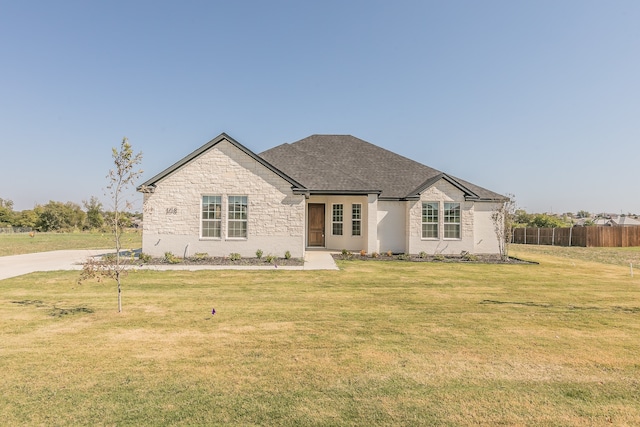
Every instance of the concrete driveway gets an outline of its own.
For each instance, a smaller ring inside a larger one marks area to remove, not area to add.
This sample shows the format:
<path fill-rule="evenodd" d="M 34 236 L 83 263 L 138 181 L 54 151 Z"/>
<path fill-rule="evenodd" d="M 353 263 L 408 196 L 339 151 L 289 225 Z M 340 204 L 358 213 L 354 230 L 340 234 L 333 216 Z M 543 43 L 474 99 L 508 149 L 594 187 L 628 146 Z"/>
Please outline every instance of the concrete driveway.
<path fill-rule="evenodd" d="M 0 280 L 39 271 L 76 270 L 82 270 L 81 265 L 87 258 L 107 253 L 110 251 L 103 249 L 101 250 L 64 250 L 38 253 L 19 255 L 0 257 Z"/>
<path fill-rule="evenodd" d="M 0 257 L 0 280 L 18 276 L 38 271 L 82 270 L 81 264 L 88 258 L 108 253 L 113 251 L 103 249 L 99 250 L 65 250 L 19 255 Z M 304 266 L 296 267 L 279 267 L 280 269 L 295 270 L 339 270 L 330 253 L 325 251 L 307 251 Z M 234 269 L 271 269 L 271 267 L 227 266 L 205 265 L 150 265 L 142 267 L 138 266 L 134 268 L 144 268 L 154 270 L 201 270 L 206 269 L 211 270 Z"/>

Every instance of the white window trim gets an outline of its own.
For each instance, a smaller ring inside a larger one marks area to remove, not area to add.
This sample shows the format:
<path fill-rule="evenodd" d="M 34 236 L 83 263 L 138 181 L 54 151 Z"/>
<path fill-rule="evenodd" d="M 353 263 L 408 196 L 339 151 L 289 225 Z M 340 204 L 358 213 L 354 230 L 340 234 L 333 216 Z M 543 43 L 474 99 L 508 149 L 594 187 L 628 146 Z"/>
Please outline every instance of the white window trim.
<path fill-rule="evenodd" d="M 452 241 L 458 241 L 462 240 L 462 203 L 458 202 L 443 202 L 442 228 L 442 236 L 443 240 Z M 447 203 L 454 204 L 458 204 L 460 214 L 459 217 L 459 222 L 453 223 L 455 222 L 445 222 L 445 214 L 446 208 L 443 206 Z M 459 229 L 459 237 L 446 237 L 445 228 L 446 224 L 453 225 L 458 225 Z"/>
<path fill-rule="evenodd" d="M 352 203 L 351 206 L 351 237 L 360 238 L 364 237 L 363 236 L 362 223 L 362 216 L 363 218 L 362 211 L 362 203 Z M 359 212 L 358 210 L 359 218 L 354 218 L 354 213 L 353 211 L 355 206 L 359 206 Z M 354 223 L 358 223 L 359 225 L 359 234 L 354 234 Z"/>
<path fill-rule="evenodd" d="M 440 223 L 442 215 L 440 214 L 442 210 L 441 207 L 441 203 L 436 201 L 422 201 L 420 208 L 420 213 L 421 225 L 420 230 L 421 240 L 430 241 L 437 241 L 441 240 L 440 235 L 441 237 L 441 228 Z M 437 204 L 437 222 L 422 222 L 423 214 L 422 216 L 423 210 L 423 204 Z M 436 228 L 437 236 L 435 237 L 424 237 L 422 231 L 422 226 L 425 224 L 436 224 Z"/>
<path fill-rule="evenodd" d="M 331 216 L 331 235 L 334 236 L 344 236 L 344 203 L 334 203 L 333 205 L 332 203 Z M 335 208 L 336 206 L 340 206 L 342 207 L 341 212 L 342 221 L 335 221 L 335 214 L 334 216 Z M 334 225 L 335 224 L 341 224 L 341 229 L 342 233 L 340 234 L 335 234 Z"/>
<path fill-rule="evenodd" d="M 226 233 L 224 233 L 226 241 L 244 241 L 248 240 L 249 232 L 248 220 L 249 216 L 249 199 L 247 195 L 230 194 L 226 196 L 226 205 L 227 203 L 226 212 L 227 213 L 225 222 L 226 226 Z M 230 203 L 229 200 L 232 197 L 246 197 L 246 219 L 242 220 L 230 219 L 229 210 Z M 233 237 L 229 236 L 230 224 L 228 224 L 232 221 L 242 221 L 246 223 L 246 236 L 242 237 Z M 221 231 L 221 235 L 223 234 Z"/>
<path fill-rule="evenodd" d="M 201 194 L 200 199 L 200 210 L 199 233 L 199 240 L 214 241 L 221 241 L 223 236 L 224 207 L 224 199 L 222 195 L 218 194 Z M 203 201 L 204 197 L 220 197 L 220 207 L 221 211 L 219 220 L 205 220 L 203 217 Z M 203 225 L 204 221 L 218 221 L 220 224 L 220 237 L 215 237 L 203 236 Z"/>

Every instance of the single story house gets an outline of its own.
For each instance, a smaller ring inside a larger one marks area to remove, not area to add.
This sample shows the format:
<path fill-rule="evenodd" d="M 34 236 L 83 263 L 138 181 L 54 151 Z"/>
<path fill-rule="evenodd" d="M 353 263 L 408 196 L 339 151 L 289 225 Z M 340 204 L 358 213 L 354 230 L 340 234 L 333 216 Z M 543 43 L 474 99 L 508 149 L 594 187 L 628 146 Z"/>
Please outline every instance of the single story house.
<path fill-rule="evenodd" d="M 259 248 L 266 254 L 281 256 L 288 250 L 293 257 L 303 257 L 306 250 L 316 249 L 398 253 L 459 254 L 464 251 L 477 254 L 496 254 L 500 251 L 491 214 L 507 199 L 501 195 L 434 169 L 350 135 L 313 135 L 296 142 L 283 144 L 259 154 L 253 152 L 229 136 L 223 133 L 139 186 L 137 190 L 144 194 L 143 252 L 157 257 L 169 252 L 179 256 L 189 256 L 199 252 L 219 257 L 239 252 L 243 257 L 253 257 Z"/>

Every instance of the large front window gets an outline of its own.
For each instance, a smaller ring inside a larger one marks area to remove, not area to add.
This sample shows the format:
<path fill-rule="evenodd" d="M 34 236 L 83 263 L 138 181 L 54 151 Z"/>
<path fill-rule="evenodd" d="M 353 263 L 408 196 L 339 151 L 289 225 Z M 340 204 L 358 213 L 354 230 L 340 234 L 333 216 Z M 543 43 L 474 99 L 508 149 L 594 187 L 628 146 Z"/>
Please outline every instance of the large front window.
<path fill-rule="evenodd" d="M 232 238 L 247 238 L 247 196 L 229 196 L 228 201 L 228 224 L 227 237 Z"/>
<path fill-rule="evenodd" d="M 439 202 L 424 202 L 422 205 L 422 238 L 427 239 L 437 239 L 439 236 L 438 232 L 439 222 Z"/>
<path fill-rule="evenodd" d="M 221 200 L 221 196 L 202 196 L 202 238 L 221 238 L 221 215 L 222 209 Z"/>
<path fill-rule="evenodd" d="M 344 215 L 343 210 L 343 204 L 334 204 L 332 207 L 332 235 L 343 235 L 343 219 Z"/>
<path fill-rule="evenodd" d="M 455 239 L 460 239 L 461 237 L 460 203 L 456 203 L 444 202 L 444 238 Z"/>

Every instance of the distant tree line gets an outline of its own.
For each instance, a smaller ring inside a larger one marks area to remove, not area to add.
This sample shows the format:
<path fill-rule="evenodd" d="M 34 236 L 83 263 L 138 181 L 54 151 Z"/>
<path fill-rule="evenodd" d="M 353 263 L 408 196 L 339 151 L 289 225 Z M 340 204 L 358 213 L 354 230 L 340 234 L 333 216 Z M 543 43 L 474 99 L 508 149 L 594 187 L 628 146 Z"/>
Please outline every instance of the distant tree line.
<path fill-rule="evenodd" d="M 0 228 L 14 227 L 27 228 L 42 232 L 64 232 L 86 230 L 99 230 L 108 231 L 108 222 L 113 216 L 113 212 L 104 210 L 97 197 L 93 196 L 88 200 L 83 201 L 83 206 L 70 202 L 51 201 L 43 205 L 36 205 L 33 210 L 13 211 L 13 201 L 0 198 Z M 122 225 L 126 227 L 133 227 L 137 220 L 143 219 L 141 213 L 120 212 Z"/>
<path fill-rule="evenodd" d="M 512 226 L 518 228 L 528 227 L 535 228 L 550 228 L 571 227 L 576 225 L 587 226 L 592 226 L 596 224 L 596 220 L 600 218 L 610 218 L 609 214 L 599 214 L 593 215 L 587 211 L 581 210 L 575 214 L 571 213 L 558 214 L 536 213 L 528 213 L 522 209 L 516 209 L 513 215 Z M 625 215 L 637 219 L 638 215 L 630 213 Z"/>

